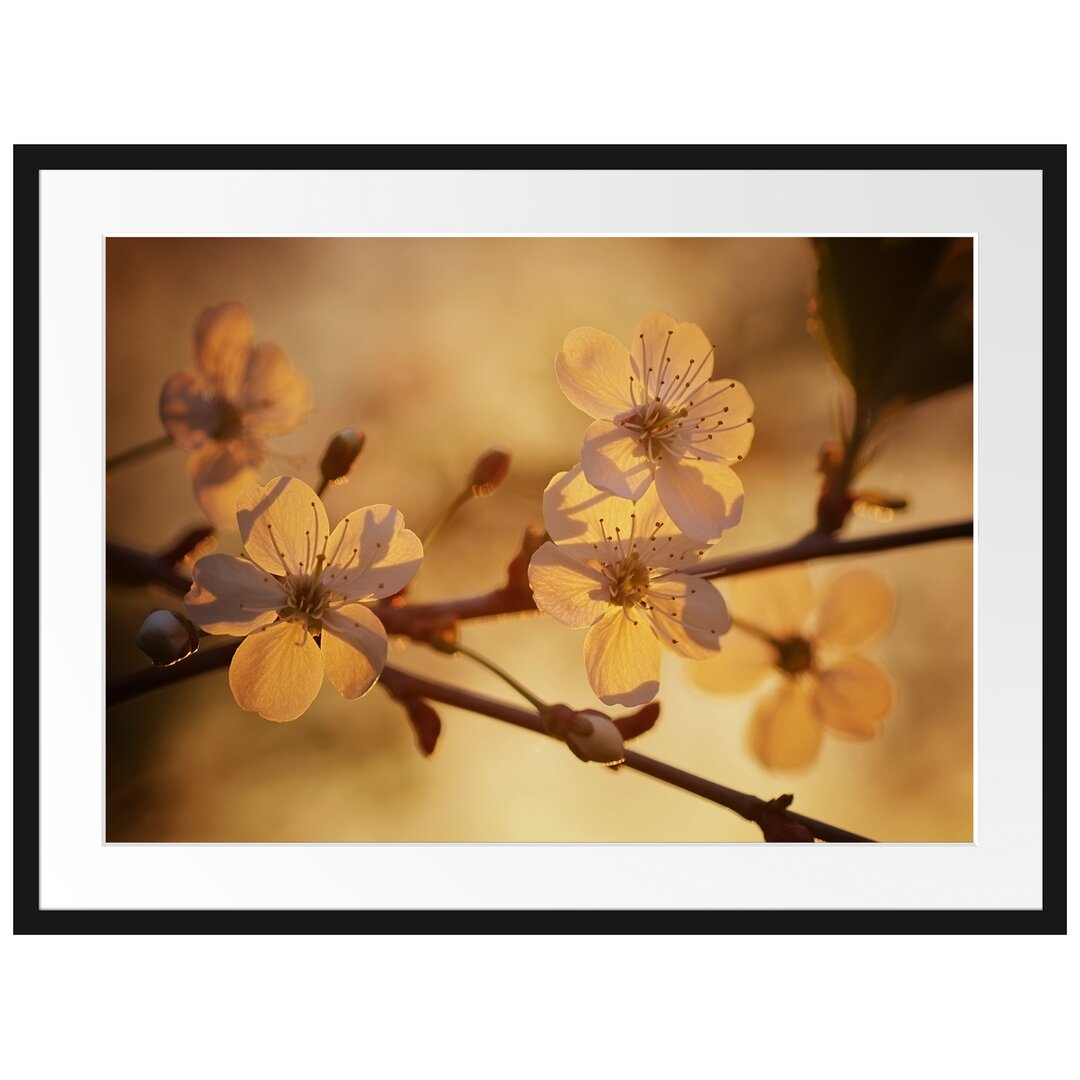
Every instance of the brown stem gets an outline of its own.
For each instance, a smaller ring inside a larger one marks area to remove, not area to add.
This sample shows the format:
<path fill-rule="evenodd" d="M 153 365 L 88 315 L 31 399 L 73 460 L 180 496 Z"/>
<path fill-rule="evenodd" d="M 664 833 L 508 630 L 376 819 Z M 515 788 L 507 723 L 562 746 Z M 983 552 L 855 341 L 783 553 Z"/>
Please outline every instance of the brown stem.
<path fill-rule="evenodd" d="M 927 543 L 973 537 L 973 521 L 969 519 L 959 522 L 843 540 L 813 531 L 790 545 L 755 553 L 705 561 L 683 572 L 709 578 L 725 577 L 810 560 L 890 550 Z"/>
<path fill-rule="evenodd" d="M 173 440 L 167 434 L 139 445 L 130 448 L 107 459 L 105 465 L 106 471 L 110 471 L 115 468 L 154 454 L 173 445 Z"/>
<path fill-rule="evenodd" d="M 818 839 L 834 842 L 873 842 L 868 838 L 784 809 L 778 810 L 775 804 L 713 782 L 628 749 L 623 767 L 639 772 L 718 804 L 759 825 L 770 815 L 773 819 L 778 815 L 804 826 Z M 490 717 L 547 736 L 538 714 L 467 690 L 444 684 L 391 667 L 385 667 L 380 678 L 380 685 L 396 698 L 420 697 Z M 113 705 L 149 691 L 173 685 L 190 677 L 226 666 L 239 645 L 238 641 L 198 653 L 174 666 L 143 669 L 109 682 L 106 691 L 106 705 Z"/>
<path fill-rule="evenodd" d="M 159 555 L 107 541 L 106 546 L 106 571 L 109 578 L 118 584 L 129 585 L 153 584 L 183 596 L 191 586 L 191 581 L 175 570 L 173 564 Z"/>
<path fill-rule="evenodd" d="M 920 544 L 973 537 L 973 523 L 970 519 L 962 522 L 843 540 L 813 532 L 789 545 L 754 553 L 706 561 L 685 571 L 707 578 L 725 577 L 810 560 L 889 550 Z M 537 612 L 529 588 L 508 585 L 477 596 L 422 604 L 378 604 L 373 609 L 390 633 L 426 643 L 437 633 L 462 620 Z M 155 584 L 182 595 L 190 588 L 190 582 L 156 556 L 107 541 L 106 548 L 106 566 L 114 580 L 127 584 Z"/>

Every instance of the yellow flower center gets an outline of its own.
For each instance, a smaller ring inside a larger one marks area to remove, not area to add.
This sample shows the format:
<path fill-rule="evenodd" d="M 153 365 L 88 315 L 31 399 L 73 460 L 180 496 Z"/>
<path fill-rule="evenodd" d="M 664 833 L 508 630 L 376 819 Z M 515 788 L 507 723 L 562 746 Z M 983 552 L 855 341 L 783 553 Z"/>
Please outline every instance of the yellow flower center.
<path fill-rule="evenodd" d="M 641 563 L 639 556 L 635 552 L 627 559 L 605 566 L 604 570 L 609 582 L 610 603 L 625 607 L 636 605 L 648 589 L 650 582 L 650 572 L 648 567 Z"/>
<path fill-rule="evenodd" d="M 749 417 L 732 424 L 725 418 L 731 407 L 721 403 L 725 394 L 735 389 L 737 383 L 726 380 L 718 383 L 710 382 L 707 362 L 715 350 L 711 347 L 703 358 L 690 358 L 680 370 L 672 371 L 672 358 L 667 354 L 674 330 L 668 330 L 659 357 L 650 358 L 644 335 L 639 335 L 641 352 L 640 362 L 631 357 L 632 371 L 629 377 L 629 389 L 634 408 L 615 420 L 642 444 L 650 463 L 661 462 L 665 451 L 676 456 L 701 459 L 700 454 L 719 428 L 729 430 L 752 422 Z"/>
<path fill-rule="evenodd" d="M 620 425 L 632 433 L 643 446 L 650 460 L 660 460 L 663 450 L 679 430 L 682 421 L 689 413 L 685 407 L 673 410 L 663 403 L 650 401 L 619 421 Z"/>

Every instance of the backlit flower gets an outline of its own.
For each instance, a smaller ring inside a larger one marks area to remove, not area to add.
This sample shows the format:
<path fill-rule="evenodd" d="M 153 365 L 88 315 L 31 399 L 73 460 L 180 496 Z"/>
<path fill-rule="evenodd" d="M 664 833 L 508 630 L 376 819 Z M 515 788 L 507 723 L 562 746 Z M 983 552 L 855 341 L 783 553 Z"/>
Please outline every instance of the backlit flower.
<path fill-rule="evenodd" d="M 279 477 L 262 486 L 251 486 L 241 497 L 235 511 L 248 558 L 215 553 L 199 559 L 193 569 L 193 584 L 184 601 L 189 617 L 207 632 L 246 636 L 230 662 L 229 682 L 237 704 L 276 722 L 293 720 L 307 709 L 320 689 L 324 674 L 345 698 L 359 698 L 373 686 L 385 665 L 388 638 L 382 623 L 364 603 L 395 594 L 413 578 L 424 554 L 417 535 L 404 528 L 402 514 L 384 503 L 352 511 L 331 532 L 323 505 L 313 490 L 299 479 Z"/>
<path fill-rule="evenodd" d="M 219 528 L 234 529 L 237 496 L 256 481 L 256 469 L 270 453 L 266 438 L 286 434 L 301 424 L 311 410 L 309 386 L 279 347 L 269 343 L 255 344 L 253 326 L 244 308 L 233 302 L 203 312 L 196 325 L 194 339 L 195 369 L 174 374 L 163 386 L 159 404 L 160 418 L 170 438 L 192 453 L 187 466 L 200 507 Z"/>
<path fill-rule="evenodd" d="M 733 627 L 718 658 L 691 668 L 691 679 L 707 690 L 736 693 L 754 688 L 772 674 L 780 676 L 780 685 L 758 705 L 750 728 L 750 745 L 755 755 L 768 767 L 800 768 L 816 759 L 825 729 L 860 740 L 876 736 L 893 703 L 893 684 L 883 669 L 856 652 L 886 631 L 893 619 L 894 591 L 882 577 L 868 570 L 851 570 L 829 580 L 817 599 L 805 566 L 767 571 L 730 582 L 727 587 L 734 614 Z"/>
<path fill-rule="evenodd" d="M 600 490 L 588 482 L 580 466 L 552 478 L 544 494 L 544 521 L 553 542 L 546 542 L 532 557 L 528 576 L 537 607 L 568 627 L 589 628 L 584 647 L 586 671 L 594 692 L 607 704 L 639 705 L 653 699 L 659 687 L 661 644 L 681 656 L 700 659 L 715 655 L 730 621 L 723 598 L 712 584 L 683 572 L 698 561 L 704 550 L 676 529 L 650 487 L 635 503 Z"/>
<path fill-rule="evenodd" d="M 558 382 L 571 403 L 597 419 L 587 429 L 581 455 L 586 477 L 593 485 L 626 499 L 639 499 L 655 480 L 659 499 L 673 522 L 685 535 L 711 542 L 740 520 L 743 502 L 743 485 L 729 465 L 744 458 L 753 439 L 752 402 L 744 386 L 728 378 L 713 379 L 714 349 L 698 325 L 678 322 L 665 312 L 654 312 L 639 322 L 629 349 L 613 336 L 587 326 L 568 334 L 555 362 Z"/>

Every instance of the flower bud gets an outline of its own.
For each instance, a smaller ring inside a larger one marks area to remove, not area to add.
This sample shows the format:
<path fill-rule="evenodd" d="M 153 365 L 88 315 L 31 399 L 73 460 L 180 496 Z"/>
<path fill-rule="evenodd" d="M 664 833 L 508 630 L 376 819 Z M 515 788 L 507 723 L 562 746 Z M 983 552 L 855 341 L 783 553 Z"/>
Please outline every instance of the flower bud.
<path fill-rule="evenodd" d="M 418 748 L 425 757 L 430 756 L 434 750 L 441 731 L 441 720 L 438 714 L 426 700 L 411 696 L 406 698 L 402 702 L 415 735 Z"/>
<path fill-rule="evenodd" d="M 841 442 L 834 440 L 828 440 L 822 444 L 819 450 L 818 471 L 832 480 L 839 474 L 845 459 L 845 449 Z"/>
<path fill-rule="evenodd" d="M 600 713 L 587 710 L 577 713 L 574 719 L 568 726 L 565 736 L 566 743 L 579 759 L 607 765 L 617 764 L 624 760 L 625 752 L 622 735 L 612 720 Z"/>
<path fill-rule="evenodd" d="M 818 469 L 823 478 L 816 510 L 816 531 L 825 534 L 835 534 L 843 525 L 854 504 L 854 499 L 846 488 L 850 474 L 843 445 L 835 441 L 828 441 L 822 445 L 819 456 Z"/>
<path fill-rule="evenodd" d="M 532 557 L 548 539 L 548 535 L 542 527 L 530 524 L 525 531 L 520 549 L 509 565 L 507 585 L 508 589 L 524 593 L 526 598 L 531 597 L 531 588 L 528 577 L 528 570 Z"/>
<path fill-rule="evenodd" d="M 504 481 L 509 473 L 511 457 L 508 451 L 495 446 L 478 459 L 474 466 L 469 482 L 471 486 L 473 497 L 489 497 Z"/>
<path fill-rule="evenodd" d="M 905 497 L 879 490 L 861 490 L 852 494 L 855 513 L 881 521 L 891 521 L 897 512 L 908 508 L 908 501 Z"/>
<path fill-rule="evenodd" d="M 186 658 L 198 650 L 199 634 L 197 628 L 184 616 L 166 609 L 155 609 L 147 615 L 136 637 L 136 644 L 157 666 L 168 666 Z"/>
<path fill-rule="evenodd" d="M 658 718 L 660 710 L 660 703 L 653 701 L 634 713 L 620 717 L 613 721 L 625 742 L 636 738 L 648 731 L 654 726 Z"/>
<path fill-rule="evenodd" d="M 345 479 L 363 448 L 367 437 L 353 428 L 346 428 L 335 434 L 329 442 L 320 463 L 320 471 L 324 484 Z"/>

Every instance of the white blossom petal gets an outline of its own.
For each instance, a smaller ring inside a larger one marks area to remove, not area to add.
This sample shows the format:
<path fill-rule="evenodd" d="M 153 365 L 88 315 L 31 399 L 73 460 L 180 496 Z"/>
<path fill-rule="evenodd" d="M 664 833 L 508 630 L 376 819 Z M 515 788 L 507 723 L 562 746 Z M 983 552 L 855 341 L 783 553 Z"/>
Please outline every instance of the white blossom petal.
<path fill-rule="evenodd" d="M 733 422 L 729 424 L 724 420 L 713 417 L 704 422 L 689 435 L 689 443 L 692 454 L 708 461 L 720 461 L 730 463 L 741 461 L 749 452 L 755 433 L 755 426 L 749 421 Z M 690 421 L 683 421 L 688 429 Z"/>
<path fill-rule="evenodd" d="M 646 620 L 632 618 L 621 608 L 613 608 L 601 620 L 591 627 L 585 639 L 584 656 L 587 675 L 592 689 L 605 704 L 642 705 L 653 699 L 659 688 L 661 649 L 659 641 Z"/>
<path fill-rule="evenodd" d="M 404 528 L 404 518 L 398 510 L 386 504 L 377 504 L 353 510 L 335 528 L 326 546 L 327 563 L 323 579 L 325 585 L 334 595 L 351 601 L 391 596 L 407 585 L 419 569 L 423 556 L 422 541 L 412 532 Z"/>
<path fill-rule="evenodd" d="M 762 763 L 771 768 L 782 769 L 796 769 L 805 767 L 814 761 L 818 754 L 824 730 L 813 703 L 813 679 L 785 678 L 780 688 L 760 703 L 751 722 L 749 740 L 751 750 Z"/>
<path fill-rule="evenodd" d="M 849 656 L 819 673 L 813 702 L 820 720 L 833 731 L 856 738 L 865 739 L 876 735 L 880 730 L 881 722 L 891 709 L 893 701 L 893 687 L 889 676 L 876 664 L 860 656 Z"/>
<path fill-rule="evenodd" d="M 323 662 L 328 679 L 346 699 L 355 699 L 366 693 L 377 681 L 385 665 L 388 648 L 387 635 L 382 623 L 364 604 L 354 603 L 327 611 L 323 617 L 321 640 Z"/>
<path fill-rule="evenodd" d="M 254 348 L 249 354 L 236 405 L 242 411 L 244 426 L 264 436 L 282 435 L 294 430 L 305 420 L 311 409 L 310 389 L 307 381 L 291 363 L 283 350 L 276 345 L 265 343 Z"/>
<path fill-rule="evenodd" d="M 701 430 L 721 430 L 745 423 L 754 415 L 754 404 L 745 385 L 728 377 L 718 377 L 698 389 L 686 403 L 688 411 L 687 419 L 691 421 L 713 419 L 712 425 L 703 425 Z M 719 425 L 715 424 L 718 419 L 724 422 Z"/>
<path fill-rule="evenodd" d="M 195 363 L 216 390 L 231 402 L 237 403 L 244 377 L 249 356 L 254 346 L 254 328 L 243 306 L 235 303 L 229 303 L 204 311 L 197 320 L 195 331 Z"/>
<path fill-rule="evenodd" d="M 686 386 L 698 385 L 709 379 L 714 366 L 714 348 L 699 325 L 689 322 L 680 322 L 671 315 L 661 311 L 654 311 L 641 320 L 635 329 L 632 342 L 632 353 L 638 377 L 644 380 L 655 397 L 657 389 L 662 393 L 676 381 Z M 658 388 L 658 382 L 662 377 L 664 385 Z"/>
<path fill-rule="evenodd" d="M 281 722 L 294 720 L 305 712 L 318 694 L 323 679 L 323 662 L 320 650 L 302 624 L 295 622 L 281 622 L 255 631 L 245 638 L 233 656 L 229 670 L 229 684 L 237 703 L 242 709 L 257 712 L 266 719 Z"/>
<path fill-rule="evenodd" d="M 613 336 L 590 327 L 581 327 L 570 332 L 555 359 L 556 377 L 566 397 L 581 410 L 598 419 L 609 419 L 632 407 L 630 354 L 624 345 Z"/>
<path fill-rule="evenodd" d="M 254 466 L 257 462 L 252 445 L 246 441 L 236 440 L 226 443 L 211 441 L 192 453 L 186 464 L 196 499 L 203 512 L 218 530 L 236 533 L 237 528 L 237 503 L 241 494 L 256 482 L 257 476 Z"/>
<path fill-rule="evenodd" d="M 624 428 L 607 420 L 597 420 L 587 428 L 581 454 L 581 461 L 586 478 L 595 486 L 623 498 L 634 500 L 639 499 L 653 482 L 654 467 L 642 443 Z"/>
<path fill-rule="evenodd" d="M 693 683 L 705 690 L 718 693 L 740 693 L 753 689 L 775 668 L 780 656 L 774 646 L 757 635 L 741 630 L 736 626 L 722 638 L 718 655 L 703 662 L 690 665 L 687 673 Z"/>
<path fill-rule="evenodd" d="M 662 644 L 680 656 L 696 659 L 707 659 L 716 656 L 722 645 L 720 638 L 731 628 L 731 619 L 724 600 L 717 588 L 708 581 L 683 574 L 671 574 L 650 585 L 646 597 L 649 607 L 640 609 L 651 621 Z"/>
<path fill-rule="evenodd" d="M 220 411 L 213 399 L 211 389 L 206 379 L 199 373 L 192 371 L 184 371 L 171 376 L 163 386 L 159 400 L 159 416 L 168 435 L 177 445 L 189 450 L 198 449 L 213 437 L 220 424 Z"/>
<path fill-rule="evenodd" d="M 656 473 L 656 487 L 661 503 L 677 527 L 687 535 L 703 542 L 714 542 L 727 529 L 737 525 L 741 518 L 743 506 L 743 486 L 741 480 L 727 465 L 720 462 L 693 460 L 689 457 L 677 458 L 665 455 Z"/>
<path fill-rule="evenodd" d="M 597 488 L 587 480 L 580 464 L 567 472 L 556 474 L 546 488 L 543 499 L 544 520 L 549 536 L 566 552 L 582 561 L 606 562 L 618 557 L 620 546 L 624 553 L 639 553 L 648 565 L 667 566 L 680 561 L 686 566 L 705 552 L 698 542 L 683 535 L 666 512 L 660 506 L 655 487 L 650 487 L 636 503 L 612 495 Z"/>
<path fill-rule="evenodd" d="M 211 634 L 245 635 L 276 620 L 278 610 L 285 604 L 284 593 L 277 580 L 247 560 L 231 555 L 218 553 L 204 556 L 196 561 L 192 569 L 193 585 L 183 600 L 188 616 L 199 627 Z"/>
<path fill-rule="evenodd" d="M 578 628 L 590 626 L 599 620 L 609 608 L 610 596 L 609 583 L 602 573 L 565 553 L 554 543 L 548 542 L 537 550 L 530 563 L 528 575 L 536 606 L 542 611 L 567 626 Z"/>
<path fill-rule="evenodd" d="M 869 570 L 857 569 L 842 574 L 830 580 L 823 589 L 817 615 L 817 640 L 824 645 L 858 648 L 880 637 L 891 624 L 895 607 L 895 596 L 891 585 L 881 576 Z"/>
<path fill-rule="evenodd" d="M 252 485 L 243 492 L 237 502 L 236 515 L 245 549 L 250 559 L 269 573 L 280 575 L 309 573 L 315 565 L 315 556 L 322 551 L 329 538 L 329 528 L 326 514 L 320 499 L 306 483 L 295 478 L 278 476 L 265 485 Z"/>
<path fill-rule="evenodd" d="M 737 617 L 779 640 L 803 635 L 808 619 L 815 607 L 815 593 L 811 577 L 805 564 L 799 563 L 732 577 L 725 585 L 730 604 Z"/>

